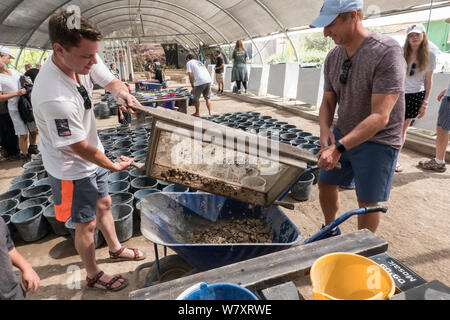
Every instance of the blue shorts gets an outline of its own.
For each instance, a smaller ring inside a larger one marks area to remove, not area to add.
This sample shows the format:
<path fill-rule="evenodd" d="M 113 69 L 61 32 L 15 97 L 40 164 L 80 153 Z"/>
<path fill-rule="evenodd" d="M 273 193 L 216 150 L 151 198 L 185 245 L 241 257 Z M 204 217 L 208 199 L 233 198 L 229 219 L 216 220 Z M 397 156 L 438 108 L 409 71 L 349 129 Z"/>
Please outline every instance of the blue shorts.
<path fill-rule="evenodd" d="M 74 223 L 86 223 L 96 219 L 96 214 L 97 200 L 108 196 L 108 175 L 109 171 L 103 168 L 99 167 L 95 173 L 88 177 L 78 180 L 60 180 L 48 174 L 52 189 L 56 219 L 65 223 L 70 217 Z"/>
<path fill-rule="evenodd" d="M 450 132 L 450 97 L 446 96 L 444 96 L 441 103 L 438 115 L 438 119 L 437 124 L 445 130 Z"/>
<path fill-rule="evenodd" d="M 370 203 L 375 203 L 388 201 L 389 197 L 399 150 L 393 148 L 389 146 L 370 142 L 366 142 L 343 153 L 339 161 L 342 167 L 341 169 L 335 169 L 328 171 L 320 170 L 319 182 L 330 185 L 350 185 L 354 179 L 356 193 L 359 200 Z M 338 129 L 334 129 L 334 134 L 337 141 L 343 137 Z"/>

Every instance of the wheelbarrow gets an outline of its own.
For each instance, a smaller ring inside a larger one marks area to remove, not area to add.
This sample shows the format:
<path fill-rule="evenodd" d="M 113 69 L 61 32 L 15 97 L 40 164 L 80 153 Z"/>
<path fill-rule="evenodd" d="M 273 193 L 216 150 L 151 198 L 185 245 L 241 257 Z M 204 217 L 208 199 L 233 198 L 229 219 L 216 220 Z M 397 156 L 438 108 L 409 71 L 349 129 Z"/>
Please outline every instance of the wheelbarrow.
<path fill-rule="evenodd" d="M 141 230 L 144 237 L 154 243 L 155 255 L 155 262 L 147 263 L 138 267 L 135 272 L 136 282 L 139 283 L 139 272 L 144 268 L 150 268 L 146 276 L 144 288 L 157 283 L 171 280 L 199 272 L 208 270 L 285 249 L 297 244 L 301 239 L 301 232 L 276 204 L 266 208 L 208 193 L 154 193 L 146 196 L 142 199 Z M 192 232 L 203 228 L 213 221 L 241 218 L 245 216 L 259 219 L 268 226 L 273 237 L 273 243 L 238 243 L 216 244 L 207 243 L 195 244 L 187 235 Z M 320 240 L 327 236 L 330 231 L 354 215 L 364 214 L 381 211 L 386 212 L 387 207 L 377 206 L 378 207 L 361 208 L 347 212 L 304 242 L 304 244 Z M 157 245 L 163 245 L 165 257 L 159 258 Z M 166 251 L 167 247 L 174 251 L 177 255 L 167 255 Z"/>

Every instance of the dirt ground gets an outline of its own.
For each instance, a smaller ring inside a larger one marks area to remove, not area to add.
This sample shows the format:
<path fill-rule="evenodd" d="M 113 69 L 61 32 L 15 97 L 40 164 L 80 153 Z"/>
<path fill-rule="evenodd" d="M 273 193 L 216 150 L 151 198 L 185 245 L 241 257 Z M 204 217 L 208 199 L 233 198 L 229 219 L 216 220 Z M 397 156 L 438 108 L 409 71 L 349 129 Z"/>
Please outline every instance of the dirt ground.
<path fill-rule="evenodd" d="M 382 217 L 377 235 L 389 243 L 388 253 L 427 280 L 439 280 L 450 287 L 450 235 L 449 231 L 450 221 L 450 170 L 445 173 L 433 173 L 425 172 L 415 167 L 418 161 L 427 157 L 406 149 L 400 155 L 400 161 L 405 171 L 395 175 L 390 200 L 386 205 L 390 208 Z M 129 286 L 120 292 L 110 293 L 87 289 L 84 281 L 86 274 L 70 237 L 60 237 L 50 234 L 38 242 L 27 243 L 16 237 L 15 241 L 18 250 L 31 264 L 40 277 L 41 285 L 37 293 L 28 295 L 27 299 L 128 299 L 129 292 L 138 289 L 145 275 L 145 270 L 140 275 L 140 283 L 136 282 L 134 271 L 141 263 L 154 261 L 153 244 L 142 236 L 137 225 L 134 236 L 124 244 L 130 247 L 138 247 L 147 254 L 145 261 L 108 263 L 108 247 L 99 248 L 96 252 L 99 265 L 105 272 L 121 274 L 130 280 Z M 316 135 L 320 134 L 318 124 L 314 121 L 304 119 L 290 113 L 266 105 L 245 103 L 226 96 L 218 96 L 214 94 L 212 98 L 213 112 L 218 114 L 243 111 L 256 111 L 295 125 Z M 282 209 L 302 232 L 302 239 L 306 239 L 320 229 L 323 219 L 318 198 L 318 185 L 314 185 L 310 201 L 298 202 L 287 196 L 284 200 L 295 203 L 295 210 Z M 9 162 L 1 161 L 0 166 L 0 194 L 7 191 L 12 179 L 24 171 L 19 162 Z M 340 214 L 358 207 L 354 190 L 341 191 L 341 205 Z M 340 226 L 343 233 L 356 230 L 357 217 L 352 217 Z M 98 129 L 117 126 L 117 118 L 113 116 L 105 120 L 98 120 Z M 208 114 L 203 100 L 201 106 L 201 115 Z M 193 113 L 193 107 L 189 107 L 188 113 Z M 158 255 L 163 256 L 162 247 Z"/>

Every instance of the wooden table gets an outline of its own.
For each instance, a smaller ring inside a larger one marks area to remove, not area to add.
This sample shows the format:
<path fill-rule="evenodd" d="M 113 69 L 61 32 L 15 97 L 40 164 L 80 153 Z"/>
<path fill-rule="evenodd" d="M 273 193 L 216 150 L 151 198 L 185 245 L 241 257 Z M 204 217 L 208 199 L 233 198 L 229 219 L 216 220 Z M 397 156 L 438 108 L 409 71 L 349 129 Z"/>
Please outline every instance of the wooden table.
<path fill-rule="evenodd" d="M 140 103 L 144 106 L 150 106 L 154 103 L 160 103 L 176 101 L 175 102 L 178 108 L 178 111 L 186 114 L 187 112 L 187 108 L 189 97 L 168 97 L 163 99 L 159 99 L 140 101 Z M 177 105 L 177 102 L 186 102 L 184 103 L 178 103 Z"/>

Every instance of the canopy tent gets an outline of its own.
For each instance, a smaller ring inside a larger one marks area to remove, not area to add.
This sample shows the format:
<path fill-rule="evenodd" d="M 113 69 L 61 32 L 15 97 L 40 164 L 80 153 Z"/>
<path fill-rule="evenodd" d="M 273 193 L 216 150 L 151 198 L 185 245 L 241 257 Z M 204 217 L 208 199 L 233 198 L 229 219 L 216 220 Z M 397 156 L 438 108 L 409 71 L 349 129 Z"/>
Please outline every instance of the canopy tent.
<path fill-rule="evenodd" d="M 321 0 L 284 0 L 280 1 L 258 0 L 115 0 L 80 0 L 72 1 L 62 0 L 0 0 L 0 44 L 30 48 L 51 49 L 47 30 L 49 17 L 59 9 L 74 6 L 79 9 L 82 15 L 97 23 L 107 39 L 123 39 L 158 42 L 177 42 L 187 48 L 194 50 L 200 45 L 217 45 L 230 44 L 239 39 L 250 39 L 277 33 L 283 33 L 305 27 L 318 15 L 322 4 Z M 426 0 L 364 0 L 366 17 L 385 15 L 434 7 L 450 6 L 450 1 L 431 2 Z"/>

